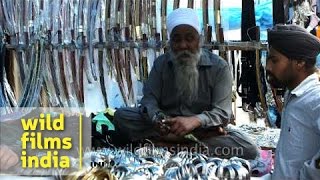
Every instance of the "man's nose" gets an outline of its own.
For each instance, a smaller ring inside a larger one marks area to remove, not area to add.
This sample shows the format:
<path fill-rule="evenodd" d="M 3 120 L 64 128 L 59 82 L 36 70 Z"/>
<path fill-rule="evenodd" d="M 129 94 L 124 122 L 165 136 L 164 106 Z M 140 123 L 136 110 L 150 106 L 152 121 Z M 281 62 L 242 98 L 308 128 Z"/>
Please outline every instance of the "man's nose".
<path fill-rule="evenodd" d="M 266 71 L 268 72 L 272 72 L 272 68 L 271 63 L 268 63 L 267 61 L 266 66 Z"/>
<path fill-rule="evenodd" d="M 181 50 L 187 50 L 188 48 L 188 42 L 187 44 L 186 40 L 181 40 L 178 45 L 178 49 Z"/>
<path fill-rule="evenodd" d="M 266 75 L 268 79 L 270 77 L 268 76 L 273 76 L 272 68 L 273 70 L 271 63 L 268 63 L 267 61 L 266 66 Z"/>

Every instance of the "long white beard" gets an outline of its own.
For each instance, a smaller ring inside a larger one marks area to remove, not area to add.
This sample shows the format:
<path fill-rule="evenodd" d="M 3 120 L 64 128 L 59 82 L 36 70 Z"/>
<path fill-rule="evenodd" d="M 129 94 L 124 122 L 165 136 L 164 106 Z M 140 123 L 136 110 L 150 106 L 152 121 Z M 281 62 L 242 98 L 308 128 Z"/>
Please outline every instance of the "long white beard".
<path fill-rule="evenodd" d="M 189 104 L 190 104 L 198 98 L 198 90 L 199 74 L 197 66 L 200 59 L 201 54 L 201 50 L 195 54 L 188 51 L 184 51 L 174 54 L 172 52 L 173 61 L 174 65 L 175 83 L 177 93 L 181 100 Z"/>

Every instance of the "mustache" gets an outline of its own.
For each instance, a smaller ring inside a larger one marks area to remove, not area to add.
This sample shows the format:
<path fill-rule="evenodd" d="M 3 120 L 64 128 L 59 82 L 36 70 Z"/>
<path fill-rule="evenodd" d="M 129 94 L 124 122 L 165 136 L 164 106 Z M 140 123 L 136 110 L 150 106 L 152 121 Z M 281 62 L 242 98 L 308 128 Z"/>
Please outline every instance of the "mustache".
<path fill-rule="evenodd" d="M 175 53 L 175 58 L 190 58 L 195 56 L 195 54 L 187 50 L 186 50 L 179 52 Z"/>
<path fill-rule="evenodd" d="M 271 72 L 267 70 L 266 73 L 266 75 L 267 79 L 271 78 L 275 78 L 275 77 Z"/>
<path fill-rule="evenodd" d="M 280 82 L 278 78 L 275 78 L 277 77 L 270 72 L 271 71 L 266 71 L 266 78 L 268 83 L 274 88 L 282 88 L 284 87 L 282 83 Z"/>
<path fill-rule="evenodd" d="M 177 52 L 173 53 L 172 51 L 171 56 L 173 57 L 174 61 L 177 66 L 196 66 L 200 59 L 201 53 L 200 51 L 194 53 L 188 50 L 185 50 Z"/>
<path fill-rule="evenodd" d="M 269 83 L 272 83 L 273 81 L 277 81 L 277 79 L 270 71 L 266 71 L 266 78 Z"/>

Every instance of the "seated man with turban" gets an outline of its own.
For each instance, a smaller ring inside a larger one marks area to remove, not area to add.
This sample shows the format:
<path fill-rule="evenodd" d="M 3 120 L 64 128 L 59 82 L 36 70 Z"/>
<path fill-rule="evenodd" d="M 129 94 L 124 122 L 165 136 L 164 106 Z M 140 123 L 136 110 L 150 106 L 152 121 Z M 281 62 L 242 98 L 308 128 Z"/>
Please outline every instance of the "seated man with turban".
<path fill-rule="evenodd" d="M 275 163 L 275 170 L 273 175 L 273 179 L 319 179 L 320 175 L 320 83 L 316 73 L 316 69 L 315 65 L 317 56 L 320 52 L 320 41 L 314 36 L 301 27 L 294 25 L 277 25 L 272 29 L 268 31 L 269 55 L 267 61 L 267 67 L 268 81 L 272 84 L 280 83 L 287 88 L 284 98 L 284 105 L 282 113 L 281 134 L 276 150 Z"/>
<path fill-rule="evenodd" d="M 227 157 L 236 156 L 248 159 L 254 159 L 258 154 L 258 149 L 251 141 L 242 134 L 234 130 L 226 130 L 226 126 L 229 122 L 232 112 L 231 107 L 232 81 L 231 74 L 227 62 L 218 56 L 206 50 L 200 48 L 200 36 L 201 32 L 198 17 L 194 10 L 187 8 L 180 8 L 173 11 L 167 18 L 167 28 L 170 39 L 170 50 L 156 59 L 154 63 L 148 79 L 144 86 L 143 91 L 144 95 L 141 101 L 141 107 L 137 108 L 122 108 L 117 110 L 115 114 L 114 121 L 117 130 L 128 136 L 130 140 L 136 140 L 153 137 L 167 136 L 182 137 L 186 135 L 191 134 L 207 146 L 210 155 L 214 156 Z"/>

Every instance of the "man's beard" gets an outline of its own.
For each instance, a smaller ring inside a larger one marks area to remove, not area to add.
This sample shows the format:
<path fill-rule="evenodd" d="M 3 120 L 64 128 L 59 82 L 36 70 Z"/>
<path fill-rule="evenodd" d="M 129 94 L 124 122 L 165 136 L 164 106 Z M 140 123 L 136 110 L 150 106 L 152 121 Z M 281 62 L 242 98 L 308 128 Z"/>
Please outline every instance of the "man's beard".
<path fill-rule="evenodd" d="M 195 101 L 198 97 L 198 92 L 199 74 L 197 66 L 200 59 L 201 53 L 200 49 L 197 53 L 192 53 L 189 51 L 184 51 L 173 54 L 172 52 L 172 55 L 174 66 L 175 81 L 175 85 L 177 92 L 178 97 L 183 101 L 189 104 Z"/>
<path fill-rule="evenodd" d="M 287 87 L 292 84 L 294 83 L 297 78 L 297 76 L 293 71 L 292 62 L 283 72 L 281 75 L 281 79 L 275 76 L 275 75 L 268 71 L 266 72 L 267 74 L 267 80 L 271 87 L 276 88 L 283 88 Z"/>
<path fill-rule="evenodd" d="M 269 84 L 270 84 L 272 88 L 283 88 L 284 86 L 283 82 L 282 82 L 275 77 L 275 76 L 268 72 L 267 73 L 267 80 Z"/>

